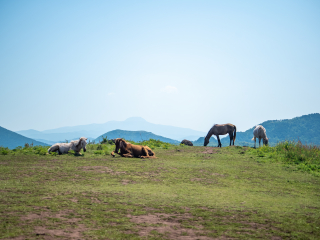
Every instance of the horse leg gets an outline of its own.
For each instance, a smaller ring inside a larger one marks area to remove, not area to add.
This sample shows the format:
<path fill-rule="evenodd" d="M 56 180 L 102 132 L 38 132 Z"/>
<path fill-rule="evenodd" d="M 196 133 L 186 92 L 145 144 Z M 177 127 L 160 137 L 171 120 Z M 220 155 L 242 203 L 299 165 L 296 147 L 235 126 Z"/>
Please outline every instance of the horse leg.
<path fill-rule="evenodd" d="M 259 138 L 259 148 L 260 146 L 261 138 Z"/>
<path fill-rule="evenodd" d="M 231 144 L 233 137 L 233 132 L 229 132 L 230 141 L 230 145 L 228 146 L 231 146 Z M 234 146 L 234 141 L 233 144 Z"/>
<path fill-rule="evenodd" d="M 216 134 L 218 142 L 218 147 L 221 147 L 221 142 L 218 134 L 217 136 Z"/>
<path fill-rule="evenodd" d="M 124 154 L 122 154 L 122 157 L 129 157 L 133 158 L 134 156 L 132 154 L 128 153 Z"/>
<path fill-rule="evenodd" d="M 256 148 L 256 138 L 254 136 L 254 148 Z"/>

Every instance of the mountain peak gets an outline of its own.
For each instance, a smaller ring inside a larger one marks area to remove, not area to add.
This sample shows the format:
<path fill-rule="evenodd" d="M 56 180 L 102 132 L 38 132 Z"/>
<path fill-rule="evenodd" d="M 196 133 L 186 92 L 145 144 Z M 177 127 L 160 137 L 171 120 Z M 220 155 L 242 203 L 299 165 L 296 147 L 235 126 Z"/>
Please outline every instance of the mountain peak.
<path fill-rule="evenodd" d="M 124 121 L 129 122 L 148 122 L 146 120 L 140 117 L 131 117 L 129 118 L 128 118 Z"/>

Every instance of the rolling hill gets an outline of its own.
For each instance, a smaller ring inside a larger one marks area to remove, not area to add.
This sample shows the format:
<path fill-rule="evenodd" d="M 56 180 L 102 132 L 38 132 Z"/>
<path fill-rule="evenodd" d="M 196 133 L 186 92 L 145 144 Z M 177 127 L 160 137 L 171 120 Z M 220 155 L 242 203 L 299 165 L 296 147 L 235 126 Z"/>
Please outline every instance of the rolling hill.
<path fill-rule="evenodd" d="M 259 124 L 265 127 L 267 132 L 267 136 L 269 140 L 270 145 L 272 146 L 279 142 L 287 140 L 296 141 L 300 140 L 304 144 L 311 144 L 320 145 L 320 113 L 315 113 L 313 114 L 305 115 L 291 119 L 277 120 L 269 120 Z M 235 145 L 242 145 L 253 146 L 254 142 L 251 140 L 253 136 L 253 130 L 256 127 L 254 126 L 244 132 L 237 132 Z M 194 141 L 194 145 L 202 146 L 205 138 L 200 138 L 196 141 Z M 221 140 L 222 145 L 225 146 L 229 145 L 229 136 Z M 213 144 L 214 146 L 218 145 L 216 139 Z M 210 139 L 210 144 L 212 141 Z"/>
<path fill-rule="evenodd" d="M 159 140 L 165 142 L 167 142 L 173 144 L 180 144 L 180 142 L 179 141 L 153 134 L 154 133 L 143 131 L 134 131 L 116 130 L 112 130 L 114 131 L 110 131 L 102 135 L 95 139 L 95 141 L 96 143 L 100 141 L 102 141 L 103 137 L 107 137 L 107 139 L 122 138 L 123 138 L 129 141 L 131 140 L 136 142 L 140 142 L 146 140 L 152 139 Z"/>
<path fill-rule="evenodd" d="M 2 127 L 0 127 L 0 146 L 3 147 L 7 147 L 10 149 L 17 148 L 15 147 L 22 146 L 22 147 L 26 144 L 24 143 L 32 144 L 32 142 L 34 146 L 39 145 L 48 146 L 48 144 L 43 143 L 27 137 L 23 136 L 12 131 L 6 129 Z"/>

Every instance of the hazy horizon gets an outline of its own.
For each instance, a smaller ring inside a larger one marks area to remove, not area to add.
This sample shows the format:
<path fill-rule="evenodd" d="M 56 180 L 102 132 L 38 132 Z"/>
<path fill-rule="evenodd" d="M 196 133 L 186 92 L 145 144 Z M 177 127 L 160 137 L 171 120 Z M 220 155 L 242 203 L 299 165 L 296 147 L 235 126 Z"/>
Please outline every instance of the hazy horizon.
<path fill-rule="evenodd" d="M 12 131 L 17 132 L 27 130 L 32 130 L 41 131 L 39 132 L 47 131 L 55 129 L 64 128 L 74 127 L 92 125 L 97 124 L 97 125 L 101 124 L 105 124 L 109 122 L 115 121 L 117 120 L 113 120 L 102 123 L 97 123 L 85 124 L 70 126 L 64 126 L 56 128 L 40 130 L 34 129 L 27 129 L 15 130 L 17 131 L 11 130 Z M 143 118 L 142 117 L 134 116 L 135 117 L 130 117 L 124 120 L 120 120 L 117 122 L 124 122 L 132 118 L 139 118 L 149 123 L 155 124 L 157 123 L 150 122 Z M 270 119 L 263 121 L 263 122 L 267 121 L 280 120 L 288 120 L 293 119 L 291 118 L 289 119 Z M 247 129 L 243 130 L 238 130 L 237 128 L 238 131 L 243 132 L 257 125 L 263 123 L 261 122 L 254 125 Z M 209 131 L 209 129 L 214 125 L 213 123 L 207 131 L 201 131 L 204 132 L 205 133 Z M 135 130 L 119 129 L 120 130 L 130 131 L 134 131 Z M 187 128 L 193 130 L 200 131 L 200 130 L 193 129 L 191 128 Z M 302 116 L 298 116 L 294 117 L 294 118 L 304 116 L 304 115 L 300 115 Z M 166 126 L 171 126 L 173 125 L 165 125 Z M 174 127 L 178 127 L 180 126 L 172 126 Z M 160 125 L 164 125 L 164 124 L 158 124 Z M 316 114 L 314 113 L 309 113 L 312 114 Z M 309 115 L 310 114 L 305 114 L 305 115 Z M 118 129 L 113 129 L 116 130 Z M 140 130 L 143 131 L 145 130 Z M 221 136 L 224 137 L 226 136 Z M 9 128 L 8 130 L 10 130 Z M 112 129 L 111 131 L 113 131 Z"/>
<path fill-rule="evenodd" d="M 320 112 L 320 78 L 320 1 L 204 1 L 89 1 L 18 1 L 0 1 L 0 63 L 1 103 L 0 126 L 13 131 L 32 129 L 40 131 L 62 127 L 104 123 L 110 121 L 123 121 L 130 117 L 139 116 L 152 123 L 186 128 L 206 132 L 215 123 L 231 123 L 237 126 L 238 131 L 244 131 L 259 123 L 269 120 L 289 119 L 300 116 Z"/>

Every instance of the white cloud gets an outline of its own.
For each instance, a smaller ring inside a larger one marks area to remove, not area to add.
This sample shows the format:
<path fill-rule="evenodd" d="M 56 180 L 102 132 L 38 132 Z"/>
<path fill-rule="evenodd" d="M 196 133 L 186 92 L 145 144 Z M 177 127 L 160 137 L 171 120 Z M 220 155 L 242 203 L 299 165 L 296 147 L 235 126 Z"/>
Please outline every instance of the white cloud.
<path fill-rule="evenodd" d="M 106 95 L 111 96 L 116 94 L 112 92 L 110 92 Z"/>
<path fill-rule="evenodd" d="M 167 87 L 161 89 L 161 91 L 169 94 L 172 93 L 176 93 L 178 90 L 176 87 L 168 85 L 169 86 L 165 86 Z"/>

